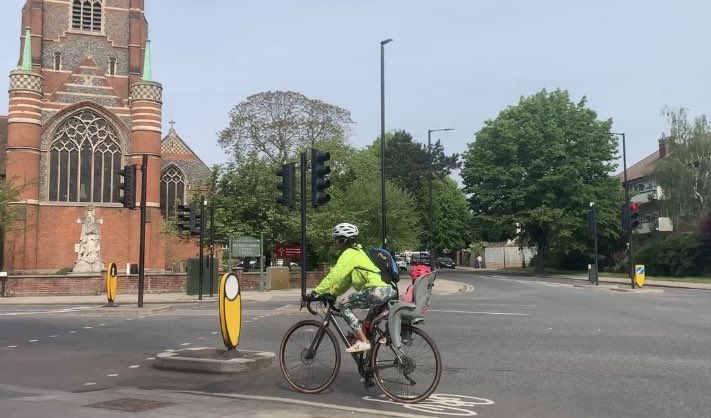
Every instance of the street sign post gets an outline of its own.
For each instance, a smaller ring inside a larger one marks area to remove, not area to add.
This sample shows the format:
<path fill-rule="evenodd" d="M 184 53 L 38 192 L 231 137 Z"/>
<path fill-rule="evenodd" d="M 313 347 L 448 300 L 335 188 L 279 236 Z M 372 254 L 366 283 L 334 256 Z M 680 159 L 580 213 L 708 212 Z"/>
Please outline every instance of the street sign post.
<path fill-rule="evenodd" d="M 262 235 L 262 239 L 257 239 L 250 236 L 243 236 L 231 242 L 231 257 L 258 257 L 260 261 L 259 264 L 260 271 L 259 290 L 264 292 L 265 288 L 265 282 L 263 272 L 264 268 L 263 245 L 263 233 Z"/>
<path fill-rule="evenodd" d="M 646 275 L 645 270 L 645 266 L 640 264 L 636 265 L 635 266 L 635 282 L 640 289 L 644 284 Z"/>

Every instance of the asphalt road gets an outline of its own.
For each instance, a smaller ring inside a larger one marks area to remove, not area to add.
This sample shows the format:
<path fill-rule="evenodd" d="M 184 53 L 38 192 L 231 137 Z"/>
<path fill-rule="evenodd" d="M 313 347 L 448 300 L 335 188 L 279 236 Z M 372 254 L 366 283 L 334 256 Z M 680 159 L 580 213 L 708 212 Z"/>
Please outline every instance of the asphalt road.
<path fill-rule="evenodd" d="M 671 289 L 643 289 L 631 291 L 615 286 L 591 286 L 585 282 L 522 277 L 456 270 L 442 272 L 440 277 L 472 285 L 474 290 L 433 297 L 429 314 L 422 328 L 438 342 L 445 370 L 435 396 L 414 408 L 382 401 L 378 388 L 363 389 L 353 362 L 344 354 L 339 376 L 330 389 L 319 395 L 302 395 L 291 390 L 276 367 L 232 377 L 162 371 L 152 368 L 154 355 L 168 349 L 222 345 L 215 303 L 180 304 L 173 310 L 143 317 L 129 316 L 94 316 L 78 310 L 79 306 L 0 306 L 0 411 L 6 402 L 36 390 L 77 393 L 117 389 L 187 391 L 198 393 L 254 395 L 428 416 L 538 417 L 711 417 L 711 291 Z M 308 313 L 297 314 L 290 302 L 251 302 L 244 305 L 240 349 L 277 352 L 283 333 L 296 321 L 309 317 Z"/>

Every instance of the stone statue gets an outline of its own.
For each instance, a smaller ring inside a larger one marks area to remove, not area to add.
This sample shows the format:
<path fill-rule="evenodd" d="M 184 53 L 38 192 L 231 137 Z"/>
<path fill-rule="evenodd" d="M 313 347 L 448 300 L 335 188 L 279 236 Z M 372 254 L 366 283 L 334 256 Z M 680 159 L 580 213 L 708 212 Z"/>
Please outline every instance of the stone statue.
<path fill-rule="evenodd" d="M 85 214 L 83 219 L 78 218 L 76 222 L 82 225 L 80 241 L 75 250 L 78 254 L 77 260 L 74 267 L 73 272 L 76 273 L 101 272 L 102 268 L 100 249 L 101 238 L 100 231 L 100 225 L 104 220 L 100 218 L 96 218 L 94 206 L 90 205 L 85 208 Z"/>

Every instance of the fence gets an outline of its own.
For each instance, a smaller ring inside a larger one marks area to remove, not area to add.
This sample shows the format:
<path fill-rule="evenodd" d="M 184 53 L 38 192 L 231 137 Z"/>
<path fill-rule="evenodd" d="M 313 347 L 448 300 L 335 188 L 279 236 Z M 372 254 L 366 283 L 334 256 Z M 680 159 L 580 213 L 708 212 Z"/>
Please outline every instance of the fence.
<path fill-rule="evenodd" d="M 502 268 L 521 267 L 525 264 L 526 266 L 529 265 L 534 253 L 533 249 L 529 248 L 520 249 L 516 247 L 489 247 L 485 249 L 484 258 L 485 268 Z"/>

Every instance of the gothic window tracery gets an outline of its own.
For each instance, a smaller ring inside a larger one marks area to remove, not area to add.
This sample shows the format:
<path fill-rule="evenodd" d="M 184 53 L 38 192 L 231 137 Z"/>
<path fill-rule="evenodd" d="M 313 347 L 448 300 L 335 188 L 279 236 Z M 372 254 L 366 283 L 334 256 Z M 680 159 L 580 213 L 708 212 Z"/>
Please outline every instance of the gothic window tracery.
<path fill-rule="evenodd" d="M 181 170 L 179 170 L 175 165 L 169 165 L 163 172 L 161 176 L 160 193 L 160 202 L 161 212 L 164 218 L 171 219 L 175 216 L 175 209 L 176 205 L 184 204 L 185 200 L 185 178 Z"/>
<path fill-rule="evenodd" d="M 109 122 L 98 114 L 90 110 L 82 110 L 63 121 L 55 131 L 49 151 L 49 201 L 64 202 L 85 202 L 108 203 L 119 202 L 119 177 L 117 173 L 121 168 L 121 149 L 119 145 L 117 132 Z"/>
<path fill-rule="evenodd" d="M 102 10 L 102 0 L 74 0 L 72 7 L 72 28 L 75 30 L 101 32 Z"/>

